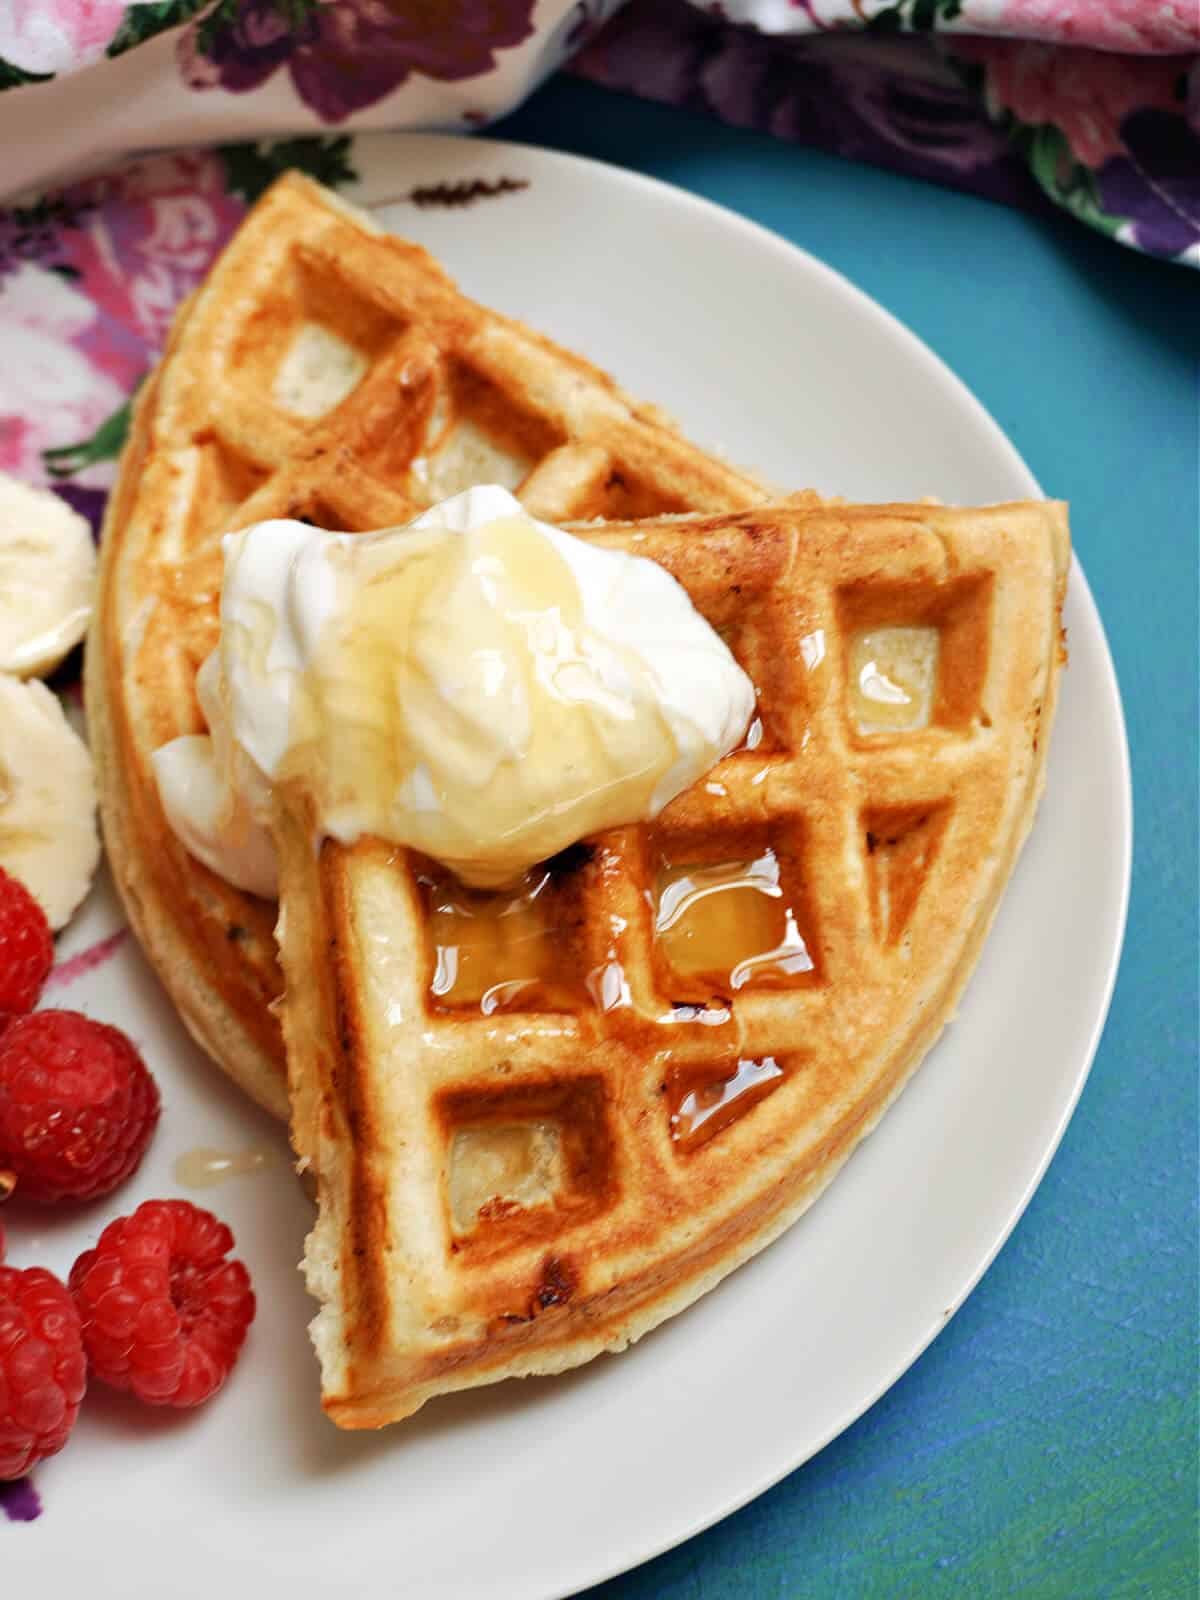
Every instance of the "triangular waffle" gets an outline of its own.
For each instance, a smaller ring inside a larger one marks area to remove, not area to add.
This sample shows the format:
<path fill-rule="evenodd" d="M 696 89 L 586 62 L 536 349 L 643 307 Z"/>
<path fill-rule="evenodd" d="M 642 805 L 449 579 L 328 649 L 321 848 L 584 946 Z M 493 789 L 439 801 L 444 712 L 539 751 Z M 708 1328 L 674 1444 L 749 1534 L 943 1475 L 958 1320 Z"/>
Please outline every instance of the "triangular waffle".
<path fill-rule="evenodd" d="M 471 483 L 504 481 L 532 511 L 552 520 L 740 509 L 765 500 L 763 488 L 686 441 L 650 407 L 635 404 L 586 361 L 464 298 L 426 251 L 383 233 L 372 220 L 302 176 L 288 174 L 261 199 L 176 322 L 164 359 L 140 397 L 103 536 L 98 602 L 87 655 L 87 702 L 109 860 L 133 927 L 197 1041 L 256 1099 L 283 1117 L 287 1112 L 282 1042 L 271 1006 L 280 989 L 272 905 L 228 886 L 190 856 L 165 824 L 150 764 L 151 751 L 178 735 L 203 731 L 194 687 L 196 670 L 216 641 L 222 533 L 274 515 L 300 517 L 322 527 L 359 530 L 406 522 L 425 506 Z"/>
<path fill-rule="evenodd" d="M 343 1427 L 372 1427 L 406 1416 L 435 1394 L 516 1375 L 557 1371 L 623 1346 L 697 1298 L 803 1212 L 885 1110 L 953 1014 L 1033 817 L 1043 778 L 1061 654 L 1059 619 L 1069 554 L 1065 508 L 1038 502 L 971 511 L 932 506 L 753 510 L 745 514 L 573 530 L 661 562 L 726 639 L 755 682 L 760 704 L 747 742 L 649 824 L 599 836 L 551 863 L 518 913 L 496 918 L 425 860 L 375 840 L 313 849 L 311 819 L 285 794 L 277 798 L 286 1030 L 296 1150 L 318 1173 L 319 1217 L 307 1247 L 308 1284 L 323 1305 L 314 1324 L 327 1412 Z"/>

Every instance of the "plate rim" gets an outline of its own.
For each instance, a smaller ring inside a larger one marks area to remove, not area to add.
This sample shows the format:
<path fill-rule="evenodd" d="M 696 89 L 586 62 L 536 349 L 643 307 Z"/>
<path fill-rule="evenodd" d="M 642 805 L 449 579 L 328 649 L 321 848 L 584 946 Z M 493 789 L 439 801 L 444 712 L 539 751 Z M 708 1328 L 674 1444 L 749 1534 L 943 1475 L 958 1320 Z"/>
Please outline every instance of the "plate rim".
<path fill-rule="evenodd" d="M 733 1493 L 718 1493 L 698 1515 L 679 1517 L 664 1535 L 598 1564 L 557 1562 L 559 1576 L 547 1586 L 536 1579 L 519 1591 L 529 1600 L 555 1600 L 629 1572 L 724 1520 L 804 1465 L 868 1411 L 925 1352 L 978 1285 L 1015 1229 L 1044 1177 L 1078 1105 L 1109 1016 L 1127 930 L 1133 863 L 1133 799 L 1129 742 L 1120 688 L 1106 631 L 1080 560 L 1072 553 L 1071 599 L 1096 646 L 1096 719 L 1110 758 L 1115 755 L 1113 807 L 1120 823 L 1108 880 L 1117 891 L 1113 928 L 1105 943 L 1102 980 L 1096 984 L 1098 1000 L 1072 1080 L 1048 1137 L 1039 1140 L 1039 1157 L 1016 1195 L 1004 1205 L 1004 1224 L 938 1315 L 906 1346 L 899 1360 L 819 1435 L 796 1449 L 787 1448 L 785 1430 L 776 1437 L 786 1448 L 765 1452 L 773 1459 Z M 466 162 L 471 151 L 583 171 L 585 182 L 637 188 L 680 214 L 741 237 L 754 252 L 766 250 L 836 294 L 856 317 L 934 379 L 995 449 L 995 459 L 1031 497 L 1042 497 L 1040 486 L 1011 440 L 982 402 L 940 355 L 903 321 L 844 274 L 780 233 L 687 187 L 608 162 L 536 144 L 476 135 L 384 131 L 353 133 L 355 146 L 383 151 L 391 164 L 419 156 L 420 147 L 461 147 Z M 398 196 L 372 199 L 372 177 L 344 185 L 339 192 L 372 211 Z M 614 1547 L 610 1536 L 602 1548 Z"/>
<path fill-rule="evenodd" d="M 1001 1232 L 955 1294 L 946 1314 L 939 1314 L 898 1363 L 856 1404 L 851 1406 L 815 1441 L 760 1474 L 741 1492 L 691 1520 L 630 1560 L 623 1558 L 569 1588 L 541 1589 L 531 1600 L 559 1600 L 630 1571 L 680 1545 L 738 1511 L 812 1459 L 876 1404 L 934 1343 L 978 1285 L 1008 1241 L 1040 1185 L 1060 1145 L 1086 1085 L 1109 1015 L 1127 930 L 1132 877 L 1134 811 L 1130 752 L 1123 700 L 1107 633 L 1080 558 L 1072 545 L 1069 585 L 1100 648 L 1100 686 L 1118 759 L 1120 836 L 1117 854 L 1118 908 L 1100 990 L 1100 1000 L 1073 1084 L 1035 1168 L 1011 1204 Z M 594 158 L 539 145 L 478 135 L 382 132 L 358 136 L 378 145 L 461 144 L 486 151 L 511 153 L 585 169 L 599 180 L 630 184 L 745 236 L 750 245 L 784 256 L 798 256 L 807 269 L 853 303 L 858 314 L 873 322 L 952 391 L 958 404 L 978 422 L 1008 459 L 1008 468 L 1026 483 L 1028 498 L 1046 498 L 1037 478 L 994 416 L 952 367 L 907 324 L 835 267 L 760 222 L 680 185 Z M 372 199 L 369 179 L 347 187 L 357 202 L 373 212 L 390 201 Z"/>

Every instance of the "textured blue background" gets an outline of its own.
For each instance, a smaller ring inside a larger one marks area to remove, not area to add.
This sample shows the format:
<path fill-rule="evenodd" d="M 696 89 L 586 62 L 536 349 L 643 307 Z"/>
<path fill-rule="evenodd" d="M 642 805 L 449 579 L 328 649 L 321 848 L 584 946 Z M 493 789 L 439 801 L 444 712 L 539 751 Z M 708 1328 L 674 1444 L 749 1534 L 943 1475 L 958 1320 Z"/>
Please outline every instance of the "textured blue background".
<path fill-rule="evenodd" d="M 985 1279 L 934 1345 L 869 1413 L 807 1465 L 730 1519 L 632 1574 L 590 1592 L 592 1599 L 942 1596 L 1189 1597 L 1198 1593 L 1197 1538 L 1197 592 L 1200 276 L 1123 251 L 1065 219 L 1040 219 L 563 79 L 554 81 L 493 134 L 610 161 L 687 188 L 764 224 L 837 268 L 915 330 L 976 391 L 1049 491 L 1071 501 L 1074 536 L 1109 634 L 1124 698 L 1133 760 L 1136 838 L 1133 892 L 1125 953 L 1106 1033 L 1078 1110 L 1035 1200 Z"/>

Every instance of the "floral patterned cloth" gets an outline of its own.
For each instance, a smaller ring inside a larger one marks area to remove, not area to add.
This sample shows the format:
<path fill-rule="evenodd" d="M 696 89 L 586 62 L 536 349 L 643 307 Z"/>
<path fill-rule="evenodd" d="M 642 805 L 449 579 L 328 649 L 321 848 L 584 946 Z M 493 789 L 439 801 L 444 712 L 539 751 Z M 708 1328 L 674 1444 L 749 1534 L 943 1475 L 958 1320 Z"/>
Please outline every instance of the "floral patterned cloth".
<path fill-rule="evenodd" d="M 242 215 L 277 173 L 295 165 L 335 187 L 355 177 L 355 138 L 344 125 L 473 126 L 501 114 L 562 62 L 591 80 L 1032 208 L 1059 204 L 1128 245 L 1200 265 L 1200 4 L 1192 0 L 739 0 L 705 6 L 681 0 L 358 0 L 0 0 L 0 144 L 10 191 L 38 185 L 0 210 L 0 469 L 53 487 L 97 522 L 125 431 L 129 397 L 160 349 L 176 305 L 199 281 Z M 191 148 L 122 161 L 96 176 L 101 159 L 151 141 Z M 1029 38 L 998 37 L 1008 27 Z"/>
<path fill-rule="evenodd" d="M 127 427 L 130 398 L 162 348 L 177 306 L 198 284 L 250 205 L 282 170 L 296 166 L 335 188 L 355 178 L 352 138 L 346 135 L 222 146 L 214 150 L 163 153 L 135 160 L 0 212 L 0 350 L 0 470 L 55 489 L 98 528 Z"/>
<path fill-rule="evenodd" d="M 1124 244 L 1200 267 L 1200 0 L 771 0 L 733 0 L 711 5 L 678 0 L 635 0 L 577 58 L 572 70 L 606 85 L 717 115 L 729 122 L 1037 209 L 1048 199 Z"/>
<path fill-rule="evenodd" d="M 634 0 L 623 9 L 617 0 L 0 0 L 0 138 L 8 193 L 61 179 L 100 159 L 136 149 L 295 133 L 352 122 L 355 127 L 473 127 L 504 113 L 573 56 L 572 70 L 601 84 L 715 114 L 730 122 L 1035 208 L 1047 198 L 1120 241 L 1157 255 L 1200 266 L 1200 0 Z"/>

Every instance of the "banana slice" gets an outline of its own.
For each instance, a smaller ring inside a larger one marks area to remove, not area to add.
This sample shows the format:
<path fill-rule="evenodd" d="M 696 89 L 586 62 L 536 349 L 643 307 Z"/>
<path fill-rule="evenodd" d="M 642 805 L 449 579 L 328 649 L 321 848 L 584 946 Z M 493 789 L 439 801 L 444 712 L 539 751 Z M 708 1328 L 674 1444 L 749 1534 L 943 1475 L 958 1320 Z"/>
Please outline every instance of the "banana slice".
<path fill-rule="evenodd" d="M 0 670 L 23 678 L 48 675 L 83 636 L 90 616 L 95 579 L 96 555 L 89 523 L 49 490 L 34 488 L 6 474 L 0 474 Z"/>
<path fill-rule="evenodd" d="M 85 744 L 68 723 L 59 700 L 43 684 L 0 674 L 0 866 L 24 883 L 44 909 L 53 929 L 62 928 L 87 893 L 99 860 L 100 846 L 96 824 L 96 793 L 91 757 Z"/>

